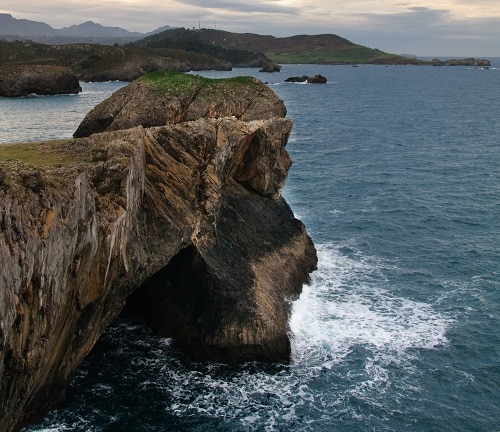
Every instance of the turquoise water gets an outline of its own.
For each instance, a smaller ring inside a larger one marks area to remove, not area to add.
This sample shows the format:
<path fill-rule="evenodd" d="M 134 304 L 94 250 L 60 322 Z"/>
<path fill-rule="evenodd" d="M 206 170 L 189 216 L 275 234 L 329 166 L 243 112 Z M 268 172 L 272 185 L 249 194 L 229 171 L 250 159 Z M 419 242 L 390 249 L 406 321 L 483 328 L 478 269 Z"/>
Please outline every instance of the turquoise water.
<path fill-rule="evenodd" d="M 226 76 L 238 73 L 257 75 L 284 99 L 295 127 L 287 147 L 294 162 L 284 194 L 297 216 L 304 221 L 319 251 L 319 268 L 297 302 L 290 323 L 293 341 L 293 362 L 289 365 L 249 364 L 237 367 L 191 362 L 173 348 L 171 341 L 155 337 L 140 323 L 121 319 L 106 333 L 75 376 L 66 404 L 27 431 L 500 431 L 500 369 L 500 69 L 413 67 L 286 66 L 280 74 L 263 75 L 251 70 L 203 73 L 209 76 Z M 284 84 L 288 76 L 321 73 L 329 79 L 327 85 Z M 2 117 L 8 100 L 0 99 Z M 105 93 L 106 84 L 94 84 Z M 61 125 L 54 117 L 54 129 Z"/>

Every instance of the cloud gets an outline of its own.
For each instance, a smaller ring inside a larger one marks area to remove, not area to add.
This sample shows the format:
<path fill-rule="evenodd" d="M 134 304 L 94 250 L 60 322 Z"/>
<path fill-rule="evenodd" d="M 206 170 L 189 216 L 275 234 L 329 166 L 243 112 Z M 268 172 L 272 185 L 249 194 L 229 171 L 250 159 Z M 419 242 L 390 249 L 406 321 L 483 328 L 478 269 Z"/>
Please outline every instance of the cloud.
<path fill-rule="evenodd" d="M 407 11 L 395 13 L 358 13 L 353 15 L 349 15 L 348 21 L 362 22 L 365 28 L 382 28 L 386 30 L 410 32 L 436 26 L 449 21 L 451 16 L 450 11 L 438 9 L 432 9 L 425 7 L 410 7 Z"/>
<path fill-rule="evenodd" d="M 177 0 L 177 3 L 194 6 L 204 9 L 215 10 L 224 13 L 268 13 L 277 14 L 296 15 L 300 9 L 289 5 L 284 5 L 282 1 L 241 1 L 219 0 L 202 1 L 194 0 Z"/>
<path fill-rule="evenodd" d="M 17 18 L 23 18 L 45 22 L 56 28 L 77 24 L 90 20 L 109 26 L 118 26 L 135 31 L 147 32 L 164 25 L 184 27 L 216 27 L 221 30 L 288 36 L 300 34 L 334 33 L 360 44 L 394 53 L 413 53 L 421 55 L 448 54 L 453 55 L 500 56 L 500 2 L 496 0 L 422 0 L 418 2 L 407 0 L 353 0 L 349 2 L 337 0 L 243 0 L 239 1 L 221 0 L 120 0 L 26 0 L 1 0 L 0 12 L 10 13 Z"/>
<path fill-rule="evenodd" d="M 500 56 L 500 47 L 497 43 L 500 39 L 500 15 L 489 17 L 474 17 L 460 16 L 449 9 L 434 9 L 427 7 L 408 7 L 407 11 L 399 13 L 387 14 L 378 14 L 374 13 L 356 14 L 351 18 L 360 24 L 354 27 L 346 26 L 339 29 L 344 36 L 356 42 L 395 53 L 413 53 L 418 55 L 463 56 Z"/>

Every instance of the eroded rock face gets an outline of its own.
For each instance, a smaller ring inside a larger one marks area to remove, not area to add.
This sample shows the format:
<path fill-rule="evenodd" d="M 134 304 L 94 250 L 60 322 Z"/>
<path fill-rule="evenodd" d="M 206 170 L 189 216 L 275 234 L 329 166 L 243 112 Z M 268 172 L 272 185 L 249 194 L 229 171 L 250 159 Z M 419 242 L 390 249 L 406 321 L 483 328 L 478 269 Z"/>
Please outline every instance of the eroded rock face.
<path fill-rule="evenodd" d="M 255 78 L 247 77 L 240 77 L 224 80 L 208 79 L 193 75 L 188 75 L 176 72 L 157 72 L 140 78 L 121 89 L 90 111 L 74 133 L 75 137 L 89 136 L 93 133 L 125 129 L 137 126 L 151 127 L 172 124 L 204 118 L 218 118 L 230 116 L 246 121 L 286 116 L 286 108 L 282 100 L 264 84 Z"/>
<path fill-rule="evenodd" d="M 24 96 L 32 94 L 45 95 L 70 94 L 76 94 L 82 91 L 77 77 L 69 68 L 56 66 L 44 65 L 25 65 L 21 66 L 5 66 L 0 69 L 0 96 L 11 97 L 15 97 Z"/>
<path fill-rule="evenodd" d="M 290 119 L 274 118 L 244 122 L 235 118 L 203 119 L 147 129 L 140 126 L 127 130 L 95 134 L 87 138 L 42 145 L 37 151 L 47 157 L 56 153 L 63 166 L 46 163 L 35 167 L 4 159 L 0 148 L 0 306 L 0 431 L 10 431 L 38 417 L 62 400 L 71 376 L 110 322 L 119 314 L 125 303 L 143 314 L 159 333 L 174 337 L 175 342 L 193 356 L 224 361 L 269 360 L 287 361 L 291 352 L 286 330 L 291 299 L 295 299 L 317 263 L 314 247 L 305 230 L 280 195 L 291 160 L 284 149 L 292 126 Z"/>

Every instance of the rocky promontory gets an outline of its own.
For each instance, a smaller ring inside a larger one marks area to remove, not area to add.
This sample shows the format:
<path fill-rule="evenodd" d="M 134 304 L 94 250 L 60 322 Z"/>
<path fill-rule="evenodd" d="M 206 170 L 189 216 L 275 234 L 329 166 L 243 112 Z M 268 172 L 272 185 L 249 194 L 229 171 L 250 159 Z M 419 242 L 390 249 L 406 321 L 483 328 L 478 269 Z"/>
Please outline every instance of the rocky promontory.
<path fill-rule="evenodd" d="M 35 419 L 62 401 L 69 381 L 100 335 L 124 307 L 142 316 L 159 334 L 172 337 L 175 343 L 194 358 L 230 362 L 250 361 L 288 361 L 291 352 L 287 326 L 291 300 L 296 299 L 316 263 L 315 249 L 301 222 L 296 219 L 281 195 L 291 161 L 285 149 L 292 125 L 290 120 L 263 109 L 260 119 L 243 120 L 233 116 L 214 116 L 154 127 L 136 126 L 128 129 L 96 133 L 80 139 L 1 146 L 0 154 L 0 431 L 12 431 Z M 241 101 L 225 98 L 226 106 L 238 105 Z M 162 81 L 165 97 L 170 100 L 167 81 Z"/>
<path fill-rule="evenodd" d="M 31 94 L 44 95 L 72 94 L 76 94 L 82 91 L 79 81 L 75 74 L 68 68 L 60 66 L 42 65 L 11 65 L 0 67 L 0 96 L 9 97 L 13 97 L 26 96 Z"/>
<path fill-rule="evenodd" d="M 276 117 L 284 117 L 286 113 L 285 105 L 270 88 L 257 79 L 250 77 L 237 77 L 229 79 L 209 79 L 199 76 L 173 72 L 158 71 L 140 78 L 129 85 L 119 90 L 88 113 L 75 132 L 73 137 L 84 137 L 93 133 L 123 129 L 140 125 L 147 127 L 166 125 L 202 118 L 215 118 L 227 116 L 233 116 L 244 121 Z"/>

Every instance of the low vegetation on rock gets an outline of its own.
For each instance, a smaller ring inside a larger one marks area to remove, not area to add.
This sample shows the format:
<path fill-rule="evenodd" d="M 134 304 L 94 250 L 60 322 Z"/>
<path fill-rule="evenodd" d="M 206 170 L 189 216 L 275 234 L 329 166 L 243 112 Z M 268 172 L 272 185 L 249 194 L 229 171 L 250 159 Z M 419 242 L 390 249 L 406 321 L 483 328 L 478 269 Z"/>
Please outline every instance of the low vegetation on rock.
<path fill-rule="evenodd" d="M 114 80 L 131 81 L 147 73 L 164 70 L 184 71 L 203 70 L 229 70 L 234 67 L 254 67 L 263 72 L 276 72 L 281 70 L 280 64 L 371 64 L 394 65 L 416 64 L 421 65 L 469 65 L 479 60 L 472 59 L 440 62 L 439 60 L 425 61 L 411 57 L 399 56 L 356 44 L 335 34 L 309 35 L 300 35 L 282 38 L 266 35 L 233 33 L 219 30 L 174 28 L 158 33 L 140 40 L 122 45 L 105 45 L 78 43 L 65 45 L 49 45 L 25 41 L 0 41 L 0 64 L 43 64 L 69 67 L 81 81 L 101 81 Z"/>
<path fill-rule="evenodd" d="M 215 58 L 205 53 L 197 53 L 173 49 L 162 49 L 148 48 L 131 44 L 120 46 L 114 46 L 90 44 L 50 45 L 23 41 L 16 41 L 12 42 L 0 41 L 0 64 L 7 65 L 16 65 L 20 64 L 29 65 L 39 64 L 69 67 L 78 78 L 83 81 L 105 81 L 112 80 L 131 81 L 147 73 L 158 70 L 167 70 L 184 71 L 210 69 L 219 70 L 229 70 L 232 66 L 230 62 Z"/>
<path fill-rule="evenodd" d="M 237 77 L 223 80 L 206 78 L 196 75 L 161 71 L 146 75 L 119 90 L 88 113 L 75 132 L 74 137 L 88 136 L 93 133 L 128 128 L 140 125 L 147 127 L 166 125 L 202 118 L 216 118 L 232 116 L 245 121 L 274 117 L 284 117 L 286 113 L 285 105 L 270 88 L 257 79 L 250 77 Z"/>
<path fill-rule="evenodd" d="M 76 370 L 106 328 L 124 308 L 141 316 L 157 334 L 174 338 L 174 343 L 194 359 L 233 363 L 252 361 L 288 361 L 291 353 L 288 323 L 292 300 L 296 298 L 318 262 L 313 243 L 281 195 L 292 162 L 285 148 L 292 126 L 282 101 L 264 84 L 253 78 L 243 77 L 227 80 L 209 80 L 198 76 L 169 72 L 155 72 L 136 80 L 98 108 L 111 115 L 111 130 L 76 139 L 0 146 L 0 335 L 0 430 L 11 432 L 36 419 L 63 401 L 66 388 Z M 161 126 L 148 126 L 153 119 L 161 119 Z"/>
<path fill-rule="evenodd" d="M 31 94 L 46 95 L 69 94 L 76 94 L 82 91 L 78 78 L 69 68 L 59 66 L 43 65 L 9 65 L 7 66 L 0 66 L 0 96 L 9 97 L 13 97 L 26 96 Z"/>

